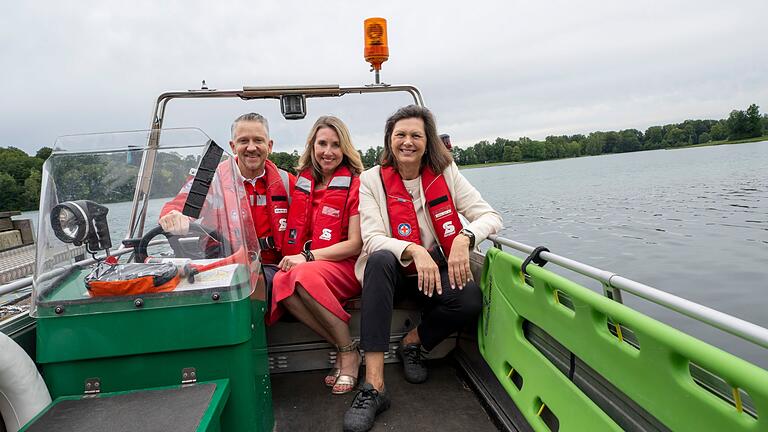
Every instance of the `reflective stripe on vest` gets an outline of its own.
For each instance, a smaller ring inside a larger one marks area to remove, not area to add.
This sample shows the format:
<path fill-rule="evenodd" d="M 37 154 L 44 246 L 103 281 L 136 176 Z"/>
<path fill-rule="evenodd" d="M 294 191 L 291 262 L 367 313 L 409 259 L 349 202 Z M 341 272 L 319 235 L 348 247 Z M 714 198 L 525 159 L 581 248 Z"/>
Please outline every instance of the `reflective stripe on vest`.
<path fill-rule="evenodd" d="M 461 221 L 457 212 L 447 184 L 442 173 L 437 175 L 427 166 L 422 169 L 421 176 L 421 186 L 424 192 L 424 199 L 429 217 L 445 256 L 449 256 L 452 244 L 462 227 Z M 380 175 L 385 192 L 387 209 L 392 237 L 421 245 L 420 231 L 415 207 L 412 198 L 406 189 L 400 174 L 391 166 L 380 167 Z"/>
<path fill-rule="evenodd" d="M 283 255 L 291 255 L 299 253 L 303 248 L 306 242 L 311 240 L 312 249 L 320 249 L 337 243 L 343 240 L 342 236 L 345 223 L 345 211 L 352 179 L 350 170 L 345 166 L 339 166 L 331 179 L 320 203 L 320 211 L 315 213 L 312 206 L 314 187 L 315 183 L 310 169 L 304 170 L 297 179 L 288 216 L 287 232 L 283 241 Z M 317 213 L 317 220 L 312 219 Z"/>

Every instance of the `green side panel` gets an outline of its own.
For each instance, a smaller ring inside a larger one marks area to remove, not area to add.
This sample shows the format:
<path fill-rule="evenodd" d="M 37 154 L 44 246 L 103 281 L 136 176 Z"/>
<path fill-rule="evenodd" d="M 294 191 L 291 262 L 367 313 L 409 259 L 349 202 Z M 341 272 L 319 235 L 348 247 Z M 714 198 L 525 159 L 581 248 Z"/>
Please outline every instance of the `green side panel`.
<path fill-rule="evenodd" d="M 541 328 L 631 399 L 670 429 L 676 431 L 768 431 L 768 372 L 756 366 L 672 328 L 535 265 L 528 266 L 530 284 L 523 281 L 521 270 L 522 260 L 492 247 L 487 253 L 481 285 L 485 299 L 479 327 L 479 349 L 499 380 L 533 428 L 538 431 L 549 430 L 538 413 L 542 403 L 558 418 L 560 431 L 621 430 L 616 424 L 524 337 L 523 324 L 526 320 Z M 696 384 L 688 368 L 692 362 L 721 378 L 729 385 L 749 394 L 757 414 L 756 419 Z M 633 331 L 640 348 L 618 339 L 608 328 L 609 319 Z M 559 303 L 556 291 L 567 294 L 573 304 L 572 308 Z M 523 380 L 520 390 L 512 381 L 517 373 Z"/>
<path fill-rule="evenodd" d="M 266 302 L 258 300 L 251 301 L 252 315 L 251 362 L 255 379 L 256 389 L 257 395 L 251 408 L 258 413 L 262 430 L 267 431 L 271 431 L 274 423 L 274 416 L 271 395 L 271 385 L 266 334 L 266 326 L 264 318 L 264 314 L 266 310 Z"/>
<path fill-rule="evenodd" d="M 209 302 L 209 304 L 182 306 L 159 309 L 139 309 L 83 315 L 64 315 L 37 319 L 37 362 L 42 363 L 137 354 L 243 343 L 251 338 L 251 319 L 250 300 L 246 299 L 234 302 Z"/>
<path fill-rule="evenodd" d="M 201 419 L 197 429 L 198 432 L 217 432 L 221 430 L 220 419 L 224 406 L 230 394 L 229 380 L 213 380 L 206 382 L 215 384 L 216 388 L 211 398 L 208 409 L 204 414 Z M 64 400 L 77 400 L 83 398 L 82 394 L 75 396 L 63 396 L 54 399 L 51 404 L 39 413 L 18 431 L 23 432 L 39 418 L 45 414 L 48 410 L 56 404 Z M 130 390 L 126 391 L 119 391 L 107 393 L 101 392 L 98 397 L 110 397 L 133 392 L 137 390 Z M 163 390 L 173 388 L 178 388 L 178 386 L 165 386 L 163 387 L 140 389 L 149 391 L 156 390 Z"/>

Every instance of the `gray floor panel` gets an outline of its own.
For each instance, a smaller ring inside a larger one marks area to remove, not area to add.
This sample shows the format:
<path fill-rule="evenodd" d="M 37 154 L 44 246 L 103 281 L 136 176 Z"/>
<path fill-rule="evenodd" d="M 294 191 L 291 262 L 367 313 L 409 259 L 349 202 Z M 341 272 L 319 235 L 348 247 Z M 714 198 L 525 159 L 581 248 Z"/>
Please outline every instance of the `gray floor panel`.
<path fill-rule="evenodd" d="M 463 431 L 498 431 L 474 394 L 462 380 L 453 362 L 447 359 L 430 362 L 430 378 L 426 383 L 417 385 L 406 383 L 399 364 L 386 365 L 386 383 L 392 399 L 392 407 L 378 417 L 373 431 L 427 431 L 438 430 L 442 432 Z M 322 382 L 325 372 L 316 371 L 272 375 L 273 398 L 276 426 L 275 430 L 280 432 L 297 431 L 341 431 L 343 414 L 352 401 L 354 393 L 341 396 L 331 395 L 329 390 Z"/>

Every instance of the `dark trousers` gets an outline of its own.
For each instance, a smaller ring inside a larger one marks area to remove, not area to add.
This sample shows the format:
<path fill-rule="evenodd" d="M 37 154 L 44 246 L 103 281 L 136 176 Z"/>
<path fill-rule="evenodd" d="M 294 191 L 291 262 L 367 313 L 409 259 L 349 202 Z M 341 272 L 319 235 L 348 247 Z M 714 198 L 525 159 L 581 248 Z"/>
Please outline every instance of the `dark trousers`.
<path fill-rule="evenodd" d="M 422 320 L 417 329 L 424 350 L 430 350 L 447 337 L 460 329 L 480 312 L 482 305 L 482 294 L 477 284 L 471 280 L 463 289 L 451 289 L 446 266 L 439 269 L 442 287 L 442 294 L 433 293 L 432 297 L 427 297 L 418 290 L 417 278 L 407 276 L 397 258 L 390 251 L 377 251 L 370 255 L 365 269 L 362 293 L 361 328 L 361 348 L 368 352 L 388 352 L 394 299 L 403 296 L 419 298 L 423 305 Z"/>

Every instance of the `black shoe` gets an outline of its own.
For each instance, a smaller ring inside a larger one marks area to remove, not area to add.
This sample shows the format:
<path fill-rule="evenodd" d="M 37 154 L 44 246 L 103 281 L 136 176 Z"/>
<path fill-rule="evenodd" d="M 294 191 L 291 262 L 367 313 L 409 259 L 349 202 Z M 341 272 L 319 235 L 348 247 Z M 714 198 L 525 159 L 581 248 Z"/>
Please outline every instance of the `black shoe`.
<path fill-rule="evenodd" d="M 391 402 L 386 391 L 379 392 L 370 383 L 364 383 L 360 388 L 351 405 L 344 415 L 343 428 L 343 432 L 368 432 L 374 425 L 376 416 L 389 408 Z"/>
<path fill-rule="evenodd" d="M 428 371 L 423 359 L 420 345 L 415 344 L 401 345 L 396 349 L 396 353 L 403 363 L 405 379 L 409 382 L 415 384 L 423 383 L 428 379 Z"/>

